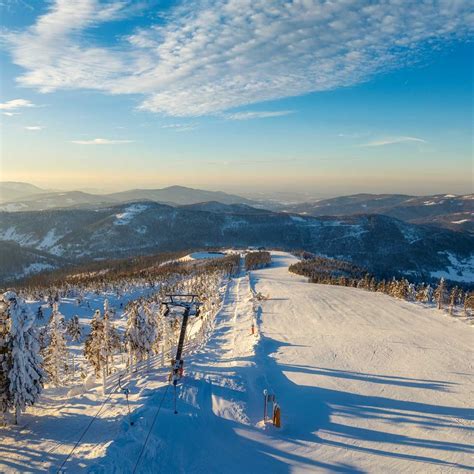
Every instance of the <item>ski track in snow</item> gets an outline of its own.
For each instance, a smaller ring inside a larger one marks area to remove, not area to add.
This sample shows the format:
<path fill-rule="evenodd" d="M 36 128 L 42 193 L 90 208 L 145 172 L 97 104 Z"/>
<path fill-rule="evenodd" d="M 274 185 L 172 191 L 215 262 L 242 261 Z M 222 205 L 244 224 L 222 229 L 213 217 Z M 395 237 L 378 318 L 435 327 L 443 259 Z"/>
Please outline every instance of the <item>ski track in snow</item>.
<path fill-rule="evenodd" d="M 117 391 L 65 466 L 66 472 L 121 473 L 166 473 L 207 473 L 376 472 L 392 473 L 465 472 L 474 468 L 472 461 L 472 328 L 440 311 L 397 300 L 386 295 L 350 288 L 309 284 L 306 278 L 288 273 L 288 266 L 297 259 L 285 253 L 273 252 L 272 267 L 237 276 L 228 284 L 224 301 L 203 346 L 192 353 L 185 352 L 185 378 L 178 388 L 178 415 L 173 415 L 173 386 L 166 391 L 166 370 L 156 363 L 149 373 L 139 372 L 129 381 L 133 426 L 129 426 L 124 396 Z M 44 398 L 41 405 L 23 418 L 25 426 L 1 432 L 6 435 L 0 446 L 0 472 L 56 472 L 84 428 L 100 407 L 103 397 L 88 392 L 73 399 Z M 275 394 L 282 409 L 282 429 L 261 423 L 264 387 Z M 150 436 L 138 467 L 136 463 L 149 430 Z M 256 304 L 253 297 L 256 291 L 268 298 Z M 256 335 L 251 334 L 252 321 L 257 321 Z M 157 412 L 156 423 L 150 432 L 152 421 Z"/>

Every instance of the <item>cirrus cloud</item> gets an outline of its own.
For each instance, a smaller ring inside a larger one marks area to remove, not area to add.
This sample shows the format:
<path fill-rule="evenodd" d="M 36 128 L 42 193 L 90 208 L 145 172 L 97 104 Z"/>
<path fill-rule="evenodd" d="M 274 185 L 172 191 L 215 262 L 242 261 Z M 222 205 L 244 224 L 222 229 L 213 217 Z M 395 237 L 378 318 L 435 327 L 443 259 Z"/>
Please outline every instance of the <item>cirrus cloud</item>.
<path fill-rule="evenodd" d="M 376 147 L 404 143 L 427 143 L 426 140 L 420 138 L 407 136 L 400 136 L 398 137 L 390 137 L 372 141 L 365 144 L 359 145 L 357 146 L 364 147 Z"/>
<path fill-rule="evenodd" d="M 284 110 L 282 111 L 245 111 L 228 114 L 224 115 L 225 118 L 229 120 L 247 120 L 267 118 L 279 117 L 295 113 L 291 110 Z"/>
<path fill-rule="evenodd" d="M 70 142 L 75 144 L 82 145 L 111 145 L 124 144 L 133 143 L 133 140 L 122 140 L 112 139 L 98 138 L 94 138 L 96 139 L 84 140 L 73 140 Z"/>
<path fill-rule="evenodd" d="M 412 0 L 373 2 L 369 0 L 349 0 L 330 2 L 314 0 L 277 1 L 259 0 L 204 0 L 200 2 L 187 2 L 168 11 L 159 23 L 136 29 L 133 34 L 117 38 L 116 43 L 106 46 L 93 40 L 93 27 L 125 17 L 132 6 L 131 1 L 56 0 L 47 12 L 25 31 L 8 31 L 3 37 L 15 63 L 25 70 L 18 78 L 19 83 L 46 92 L 62 89 L 92 89 L 114 94 L 141 94 L 144 98 L 138 108 L 174 116 L 195 116 L 220 113 L 235 107 L 357 84 L 414 60 L 427 48 L 433 49 L 440 41 L 470 36 L 474 22 L 474 15 L 469 0 L 420 1 L 414 6 Z"/>

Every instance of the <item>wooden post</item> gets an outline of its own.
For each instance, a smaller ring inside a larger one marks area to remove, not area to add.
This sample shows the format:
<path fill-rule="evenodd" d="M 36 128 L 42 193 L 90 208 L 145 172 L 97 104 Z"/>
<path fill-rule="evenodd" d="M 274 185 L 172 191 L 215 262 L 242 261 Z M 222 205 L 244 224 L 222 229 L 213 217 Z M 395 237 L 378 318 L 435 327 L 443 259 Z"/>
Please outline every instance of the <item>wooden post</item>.
<path fill-rule="evenodd" d="M 103 393 L 105 396 L 106 392 L 106 369 L 105 364 L 102 369 L 102 371 Z"/>
<path fill-rule="evenodd" d="M 277 402 L 274 407 L 273 420 L 273 425 L 278 428 L 282 427 L 281 426 L 281 411 L 279 406 Z"/>

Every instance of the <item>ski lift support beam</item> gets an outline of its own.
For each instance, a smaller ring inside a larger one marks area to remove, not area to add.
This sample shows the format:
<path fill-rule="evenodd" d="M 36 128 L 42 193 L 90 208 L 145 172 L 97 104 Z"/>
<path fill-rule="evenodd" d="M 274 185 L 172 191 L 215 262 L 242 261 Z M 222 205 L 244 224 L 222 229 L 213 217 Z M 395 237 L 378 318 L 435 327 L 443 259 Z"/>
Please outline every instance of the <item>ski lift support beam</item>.
<path fill-rule="evenodd" d="M 182 353 L 187 325 L 191 310 L 194 308 L 195 310 L 194 316 L 199 316 L 199 308 L 202 304 L 198 299 L 198 295 L 194 294 L 170 294 L 165 296 L 168 299 L 161 303 L 166 307 L 165 316 L 168 315 L 172 307 L 180 307 L 184 308 L 183 316 L 180 333 L 175 360 L 175 365 L 173 369 L 173 374 L 177 376 L 179 369 L 179 364 L 182 360 Z M 174 386 L 177 382 L 176 376 L 174 380 Z"/>

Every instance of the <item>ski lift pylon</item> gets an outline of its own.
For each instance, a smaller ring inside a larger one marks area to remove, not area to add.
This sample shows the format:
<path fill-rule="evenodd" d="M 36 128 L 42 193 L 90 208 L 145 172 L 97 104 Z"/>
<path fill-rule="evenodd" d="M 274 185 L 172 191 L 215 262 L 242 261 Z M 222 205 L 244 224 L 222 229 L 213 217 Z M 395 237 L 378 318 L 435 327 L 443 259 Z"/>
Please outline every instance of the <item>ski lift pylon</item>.
<path fill-rule="evenodd" d="M 199 309 L 202 304 L 199 300 L 197 294 L 168 294 L 162 303 L 165 307 L 164 315 L 168 316 L 172 308 L 184 308 L 182 315 L 183 316 L 176 354 L 175 358 L 173 362 L 173 367 L 171 375 L 171 380 L 175 388 L 175 408 L 174 413 L 177 414 L 176 403 L 176 387 L 183 374 L 184 362 L 182 358 L 182 353 L 188 320 L 190 316 L 199 316 Z"/>

